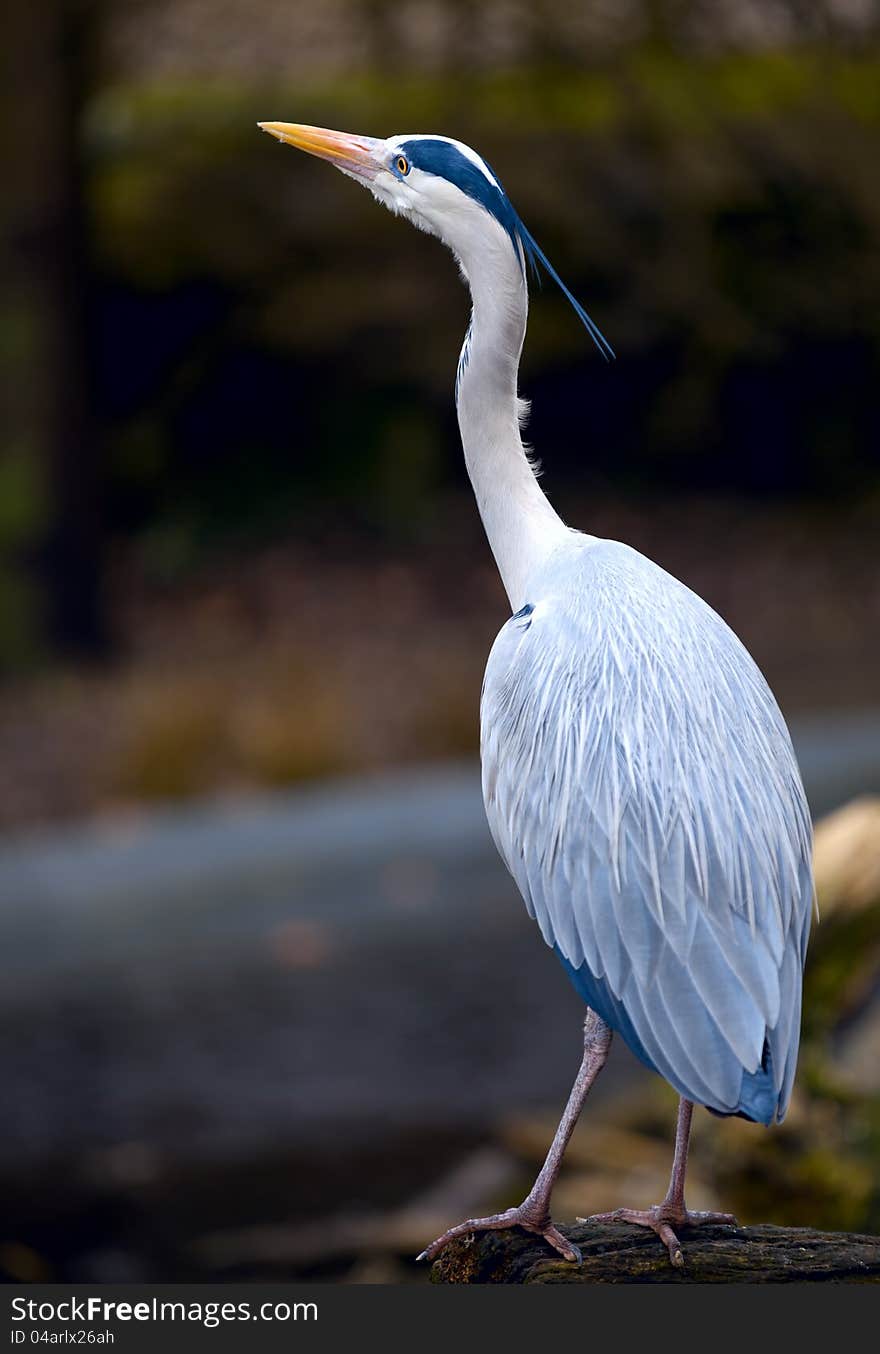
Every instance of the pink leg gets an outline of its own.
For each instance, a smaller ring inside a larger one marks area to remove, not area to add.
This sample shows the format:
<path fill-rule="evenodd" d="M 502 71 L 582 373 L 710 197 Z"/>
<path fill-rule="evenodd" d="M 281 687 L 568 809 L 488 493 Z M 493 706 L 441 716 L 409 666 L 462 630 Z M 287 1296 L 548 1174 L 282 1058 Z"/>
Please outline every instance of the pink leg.
<path fill-rule="evenodd" d="M 606 1061 L 612 1037 L 612 1031 L 592 1010 L 588 1010 L 584 1025 L 584 1052 L 580 1068 L 545 1162 L 526 1199 L 518 1206 L 496 1215 L 468 1220 L 450 1229 L 434 1241 L 417 1258 L 433 1260 L 448 1242 L 454 1238 L 485 1230 L 502 1230 L 516 1226 L 541 1236 L 567 1260 L 579 1262 L 581 1258 L 578 1248 L 568 1241 L 553 1225 L 549 1210 L 549 1201 L 560 1167 L 563 1155 L 589 1090 Z"/>
<path fill-rule="evenodd" d="M 667 1248 L 672 1264 L 678 1267 L 685 1263 L 674 1227 L 681 1228 L 710 1223 L 737 1225 L 735 1216 L 725 1213 L 688 1211 L 683 1200 L 693 1107 L 693 1102 L 680 1098 L 677 1120 L 674 1158 L 670 1182 L 664 1202 L 645 1210 L 623 1208 L 577 1221 L 601 1222 L 620 1221 L 652 1228 Z"/>

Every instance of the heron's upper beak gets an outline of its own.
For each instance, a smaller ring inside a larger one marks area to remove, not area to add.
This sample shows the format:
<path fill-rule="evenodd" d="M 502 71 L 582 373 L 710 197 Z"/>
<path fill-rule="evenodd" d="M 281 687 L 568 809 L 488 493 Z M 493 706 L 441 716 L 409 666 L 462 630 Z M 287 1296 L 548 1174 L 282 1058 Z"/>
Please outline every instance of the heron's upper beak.
<path fill-rule="evenodd" d="M 257 126 L 282 141 L 328 161 L 340 169 L 362 179 L 373 179 L 384 167 L 374 153 L 381 142 L 375 138 L 330 130 L 307 125 L 278 122 L 260 122 Z"/>

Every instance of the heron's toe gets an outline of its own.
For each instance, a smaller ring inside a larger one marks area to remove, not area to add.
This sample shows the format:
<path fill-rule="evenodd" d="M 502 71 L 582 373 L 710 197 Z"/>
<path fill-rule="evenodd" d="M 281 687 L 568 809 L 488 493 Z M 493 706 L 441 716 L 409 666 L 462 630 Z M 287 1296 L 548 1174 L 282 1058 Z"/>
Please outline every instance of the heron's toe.
<path fill-rule="evenodd" d="M 448 1230 L 429 1245 L 416 1257 L 418 1261 L 426 1260 L 433 1261 L 450 1241 L 482 1231 L 507 1230 L 518 1226 L 529 1232 L 542 1237 L 566 1260 L 576 1264 L 581 1262 L 582 1256 L 578 1247 L 572 1243 L 558 1230 L 544 1211 L 537 1209 L 530 1200 L 521 1205 L 498 1214 L 480 1218 L 470 1219 Z"/>

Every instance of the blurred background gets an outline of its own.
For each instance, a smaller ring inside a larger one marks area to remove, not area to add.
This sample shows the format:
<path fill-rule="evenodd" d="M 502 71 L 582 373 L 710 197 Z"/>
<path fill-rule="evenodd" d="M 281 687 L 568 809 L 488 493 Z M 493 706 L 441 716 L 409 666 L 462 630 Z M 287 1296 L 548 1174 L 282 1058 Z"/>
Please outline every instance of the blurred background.
<path fill-rule="evenodd" d="M 451 394 L 468 301 L 442 246 L 390 217 L 340 175 L 259 135 L 258 119 L 291 119 L 376 135 L 433 130 L 473 143 L 494 166 L 525 221 L 619 352 L 607 368 L 554 288 L 534 293 L 521 379 L 547 492 L 572 524 L 632 543 L 704 595 L 749 644 L 790 720 L 816 820 L 822 922 L 811 950 L 803 1069 L 788 1125 L 780 1132 L 700 1120 L 690 1203 L 734 1207 L 742 1218 L 880 1231 L 880 593 L 880 15 L 871 0 L 494 0 L 128 0 L 37 0 L 9 13 L 0 125 L 6 168 L 0 230 L 3 443 L 0 447 L 0 1045 L 5 1109 L 0 1131 L 0 1270 L 12 1279 L 118 1280 L 296 1276 L 383 1283 L 418 1278 L 409 1256 L 460 1215 L 519 1198 L 544 1150 L 578 1061 L 580 1009 L 495 856 L 484 823 L 475 761 L 481 669 L 506 605 L 464 477 Z M 661 1197 L 667 1172 L 675 1101 L 618 1048 L 569 1156 L 557 1217 Z"/>

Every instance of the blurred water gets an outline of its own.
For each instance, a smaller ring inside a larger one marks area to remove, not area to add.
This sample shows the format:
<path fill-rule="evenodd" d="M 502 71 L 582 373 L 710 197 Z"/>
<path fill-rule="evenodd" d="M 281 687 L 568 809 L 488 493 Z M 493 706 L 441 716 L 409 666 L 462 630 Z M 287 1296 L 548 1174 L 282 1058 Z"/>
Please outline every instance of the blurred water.
<path fill-rule="evenodd" d="M 136 1141 L 178 1159 L 235 1156 L 274 1143 L 367 1143 L 397 1124 L 485 1125 L 512 1109 L 562 1099 L 578 1058 L 580 1006 L 527 916 L 489 838 L 481 803 L 478 768 L 470 765 L 426 769 L 260 799 L 167 811 L 135 821 L 29 836 L 0 849 L 0 940 L 4 961 L 0 1033 L 7 1107 L 0 1128 L 0 1156 L 19 1165 Z M 811 802 L 817 815 L 880 782 L 880 716 L 872 713 L 804 721 L 793 730 Z M 625 1051 L 618 1051 L 605 1084 L 633 1072 Z"/>
<path fill-rule="evenodd" d="M 518 903 L 487 835 L 476 770 L 471 767 L 429 771 L 279 798 L 259 804 L 165 815 L 122 833 L 94 831 L 5 850 L 0 861 L 0 925 L 7 964 L 0 1038 L 8 1098 L 0 1143 L 19 1160 L 144 1139 L 175 1156 L 241 1153 L 276 1139 L 292 1144 L 335 1136 L 363 1140 L 395 1123 L 490 1119 L 524 1096 L 554 1096 L 578 1058 L 580 1008 Z M 559 1052 L 546 1048 L 552 1030 Z"/>

